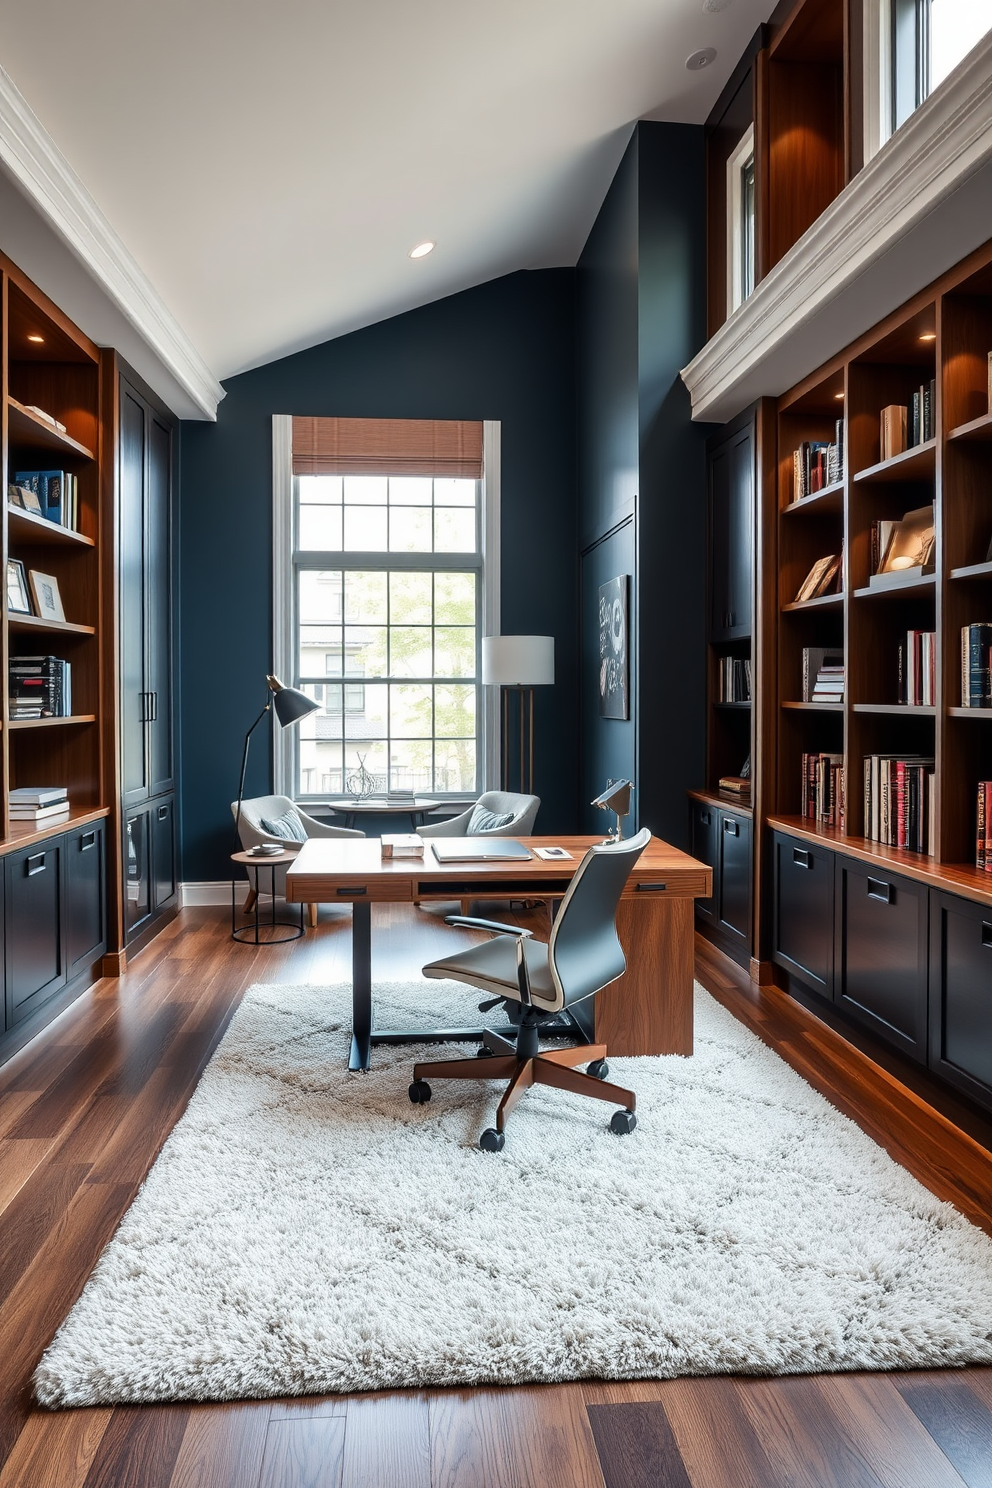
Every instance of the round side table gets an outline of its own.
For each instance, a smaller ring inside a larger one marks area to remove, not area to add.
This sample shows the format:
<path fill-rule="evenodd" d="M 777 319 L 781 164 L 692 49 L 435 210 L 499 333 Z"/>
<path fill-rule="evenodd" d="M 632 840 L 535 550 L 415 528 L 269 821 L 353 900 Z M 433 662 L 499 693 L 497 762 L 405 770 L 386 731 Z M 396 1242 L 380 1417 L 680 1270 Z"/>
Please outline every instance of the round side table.
<path fill-rule="evenodd" d="M 253 908 L 253 922 L 239 925 L 236 900 L 236 887 L 238 880 L 232 878 L 232 938 L 242 943 L 261 945 L 279 944 L 302 937 L 305 931 L 304 920 L 305 905 L 300 905 L 299 922 L 276 917 L 275 886 L 276 869 L 285 866 L 296 858 L 296 852 L 284 850 L 278 854 L 257 855 L 246 851 L 240 851 L 231 855 L 231 862 L 254 868 L 256 893 Z M 263 920 L 260 915 L 261 889 L 261 872 L 270 869 L 271 915 Z M 289 933 L 276 933 L 281 929 Z"/>

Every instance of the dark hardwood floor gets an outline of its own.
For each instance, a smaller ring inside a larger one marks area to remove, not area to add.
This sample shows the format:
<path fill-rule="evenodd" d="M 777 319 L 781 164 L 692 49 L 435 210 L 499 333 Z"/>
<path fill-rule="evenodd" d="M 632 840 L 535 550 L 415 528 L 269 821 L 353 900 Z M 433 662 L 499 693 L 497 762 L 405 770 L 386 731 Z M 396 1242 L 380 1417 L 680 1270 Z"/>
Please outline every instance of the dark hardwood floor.
<path fill-rule="evenodd" d="M 726 1377 L 622 1384 L 585 1383 L 503 1390 L 416 1392 L 219 1405 L 102 1409 L 47 1413 L 32 1406 L 28 1381 L 37 1359 L 72 1303 L 186 1102 L 244 990 L 255 981 L 333 981 L 348 976 L 350 940 L 347 911 L 322 910 L 319 928 L 295 944 L 259 949 L 231 944 L 224 910 L 184 910 L 119 981 L 102 981 L 0 1072 L 0 1488 L 539 1488 L 832 1488 L 992 1488 L 992 1370 L 760 1379 Z M 697 940 L 697 972 L 708 989 L 930 1187 L 992 1234 L 992 1159 L 982 1145 L 778 991 L 753 987 L 736 967 Z M 453 933 L 428 912 L 400 907 L 376 910 L 376 975 L 401 977 L 450 945 Z"/>

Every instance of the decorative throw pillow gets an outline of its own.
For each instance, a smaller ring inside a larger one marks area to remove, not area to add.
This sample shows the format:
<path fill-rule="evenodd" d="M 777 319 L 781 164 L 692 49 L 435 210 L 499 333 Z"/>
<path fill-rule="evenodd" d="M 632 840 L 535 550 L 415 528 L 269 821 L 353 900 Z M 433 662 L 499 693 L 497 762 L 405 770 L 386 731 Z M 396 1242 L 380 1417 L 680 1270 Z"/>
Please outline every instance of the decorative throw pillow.
<path fill-rule="evenodd" d="M 502 815 L 494 813 L 485 808 L 477 805 L 474 810 L 468 824 L 467 835 L 475 835 L 492 831 L 508 825 L 513 821 L 514 813 L 510 812 Z"/>
<path fill-rule="evenodd" d="M 307 841 L 307 833 L 301 818 L 295 810 L 289 810 L 282 816 L 274 820 L 261 818 L 261 826 L 267 833 L 284 841 L 290 841 L 302 843 Z"/>

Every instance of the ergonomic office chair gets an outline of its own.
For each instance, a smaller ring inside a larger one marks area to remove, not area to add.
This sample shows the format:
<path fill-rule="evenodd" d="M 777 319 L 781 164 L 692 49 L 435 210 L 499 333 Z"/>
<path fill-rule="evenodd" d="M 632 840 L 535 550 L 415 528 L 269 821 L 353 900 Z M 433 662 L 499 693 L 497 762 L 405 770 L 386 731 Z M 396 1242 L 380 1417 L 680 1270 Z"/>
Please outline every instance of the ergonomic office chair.
<path fill-rule="evenodd" d="M 408 1095 L 418 1105 L 431 1099 L 430 1079 L 510 1079 L 497 1110 L 496 1126 L 482 1132 L 480 1147 L 495 1152 L 503 1148 L 506 1119 L 525 1091 L 536 1082 L 622 1105 L 610 1122 L 614 1134 L 629 1134 L 636 1125 L 634 1092 L 607 1083 L 606 1045 L 591 1043 L 539 1052 L 541 1029 L 560 1022 L 563 1011 L 603 989 L 622 975 L 627 964 L 615 928 L 617 906 L 630 871 L 652 836 L 646 827 L 630 840 L 594 846 L 586 853 L 562 900 L 547 944 L 535 941 L 527 929 L 461 916 L 449 916 L 446 923 L 492 931 L 494 939 L 424 966 L 424 976 L 460 980 L 495 996 L 479 1006 L 483 1013 L 505 1003 L 517 1030 L 515 1042 L 487 1029 L 477 1057 L 417 1063 Z M 581 1073 L 575 1066 L 588 1063 L 588 1072 Z"/>

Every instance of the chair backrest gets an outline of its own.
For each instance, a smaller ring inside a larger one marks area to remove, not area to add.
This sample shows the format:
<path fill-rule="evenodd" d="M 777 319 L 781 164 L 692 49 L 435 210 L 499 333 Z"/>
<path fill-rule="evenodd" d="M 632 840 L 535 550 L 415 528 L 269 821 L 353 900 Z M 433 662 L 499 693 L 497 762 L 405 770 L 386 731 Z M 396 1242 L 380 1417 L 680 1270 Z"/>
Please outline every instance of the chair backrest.
<path fill-rule="evenodd" d="M 541 799 L 533 795 L 498 791 L 482 793 L 475 805 L 491 812 L 495 815 L 513 814 L 513 819 L 504 826 L 488 831 L 481 835 L 507 836 L 526 836 L 531 835 Z"/>
<path fill-rule="evenodd" d="M 615 922 L 618 903 L 631 870 L 651 839 L 650 829 L 644 828 L 628 841 L 593 846 L 589 849 L 572 879 L 555 919 L 549 942 L 549 964 L 559 1000 L 551 1006 L 560 1009 L 595 993 L 620 977 L 626 968 L 625 957 L 616 932 Z"/>
<path fill-rule="evenodd" d="M 256 798 L 249 798 L 242 801 L 239 834 L 243 848 L 247 849 L 263 842 L 274 842 L 279 840 L 261 826 L 262 817 L 275 822 L 288 811 L 296 809 L 293 800 L 282 795 L 269 795 Z M 231 804 L 232 813 L 237 821 L 237 801 Z"/>

